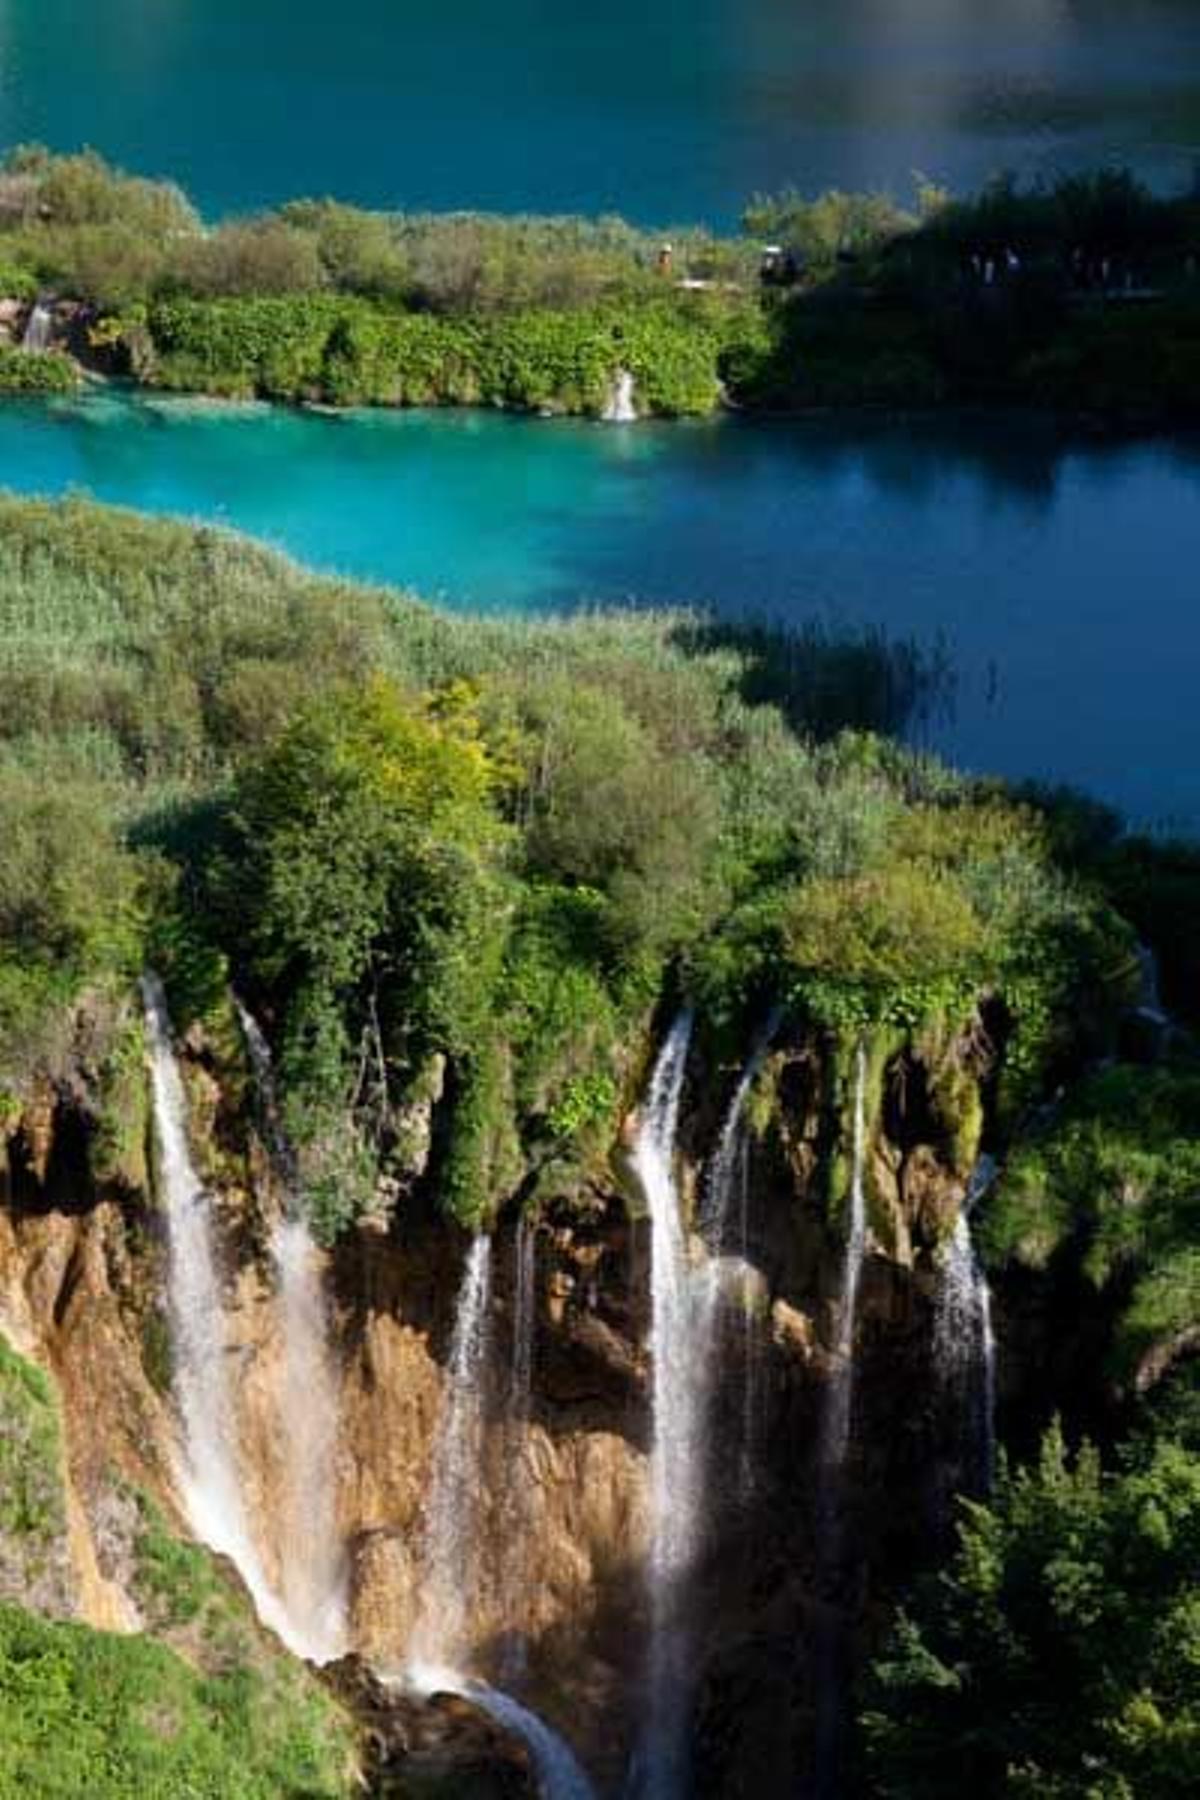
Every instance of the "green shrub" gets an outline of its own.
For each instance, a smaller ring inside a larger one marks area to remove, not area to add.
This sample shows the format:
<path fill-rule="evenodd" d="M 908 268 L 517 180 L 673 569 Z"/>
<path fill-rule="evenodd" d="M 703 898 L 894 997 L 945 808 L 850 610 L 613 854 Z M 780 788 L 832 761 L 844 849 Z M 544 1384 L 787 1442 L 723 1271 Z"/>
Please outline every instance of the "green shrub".
<path fill-rule="evenodd" d="M 30 1564 L 66 1533 L 66 1518 L 63 1485 L 61 1430 L 57 1403 L 49 1378 L 38 1368 L 17 1354 L 0 1334 L 0 1533 L 7 1539 L 26 1540 L 16 1551 Z"/>
<path fill-rule="evenodd" d="M 77 368 L 69 357 L 58 351 L 28 352 L 13 346 L 0 344 L 0 394 L 37 394 L 70 392 L 77 386 L 80 378 Z"/>
<path fill-rule="evenodd" d="M 863 1720 L 868 1756 L 868 1793 L 892 1800 L 949 1800 L 961 1794 L 1095 1800 L 1095 1796 L 1186 1796 L 1196 1791 L 1200 1773 L 1200 1458 L 1167 1441 L 1148 1448 L 1127 1470 L 1105 1473 L 1095 1452 L 1085 1447 L 1072 1463 L 1056 1429 L 1047 1436 L 1037 1468 L 1001 1476 L 991 1505 L 963 1504 L 957 1554 L 948 1568 L 898 1616 L 891 1641 L 874 1664 Z"/>
<path fill-rule="evenodd" d="M 220 1674 L 204 1677 L 169 1650 L 147 1638 L 98 1633 L 82 1626 L 50 1623 L 0 1603 L 0 1737 L 5 1753 L 0 1769 L 0 1798 L 14 1800 L 31 1793 L 54 1795 L 56 1800 L 121 1800 L 143 1794 L 163 1800 L 337 1800 L 351 1792 L 348 1734 L 340 1717 L 305 1672 L 263 1671 L 247 1664 L 232 1665 Z"/>

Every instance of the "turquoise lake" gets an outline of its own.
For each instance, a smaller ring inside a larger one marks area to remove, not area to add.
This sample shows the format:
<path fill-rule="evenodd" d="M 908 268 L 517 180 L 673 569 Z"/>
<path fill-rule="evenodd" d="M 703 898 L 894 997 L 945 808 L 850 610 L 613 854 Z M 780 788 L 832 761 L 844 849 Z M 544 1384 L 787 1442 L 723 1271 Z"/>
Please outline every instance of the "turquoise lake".
<path fill-rule="evenodd" d="M 410 0 L 88 0 L 0 0 L 0 143 L 39 138 L 60 149 L 86 142 L 140 170 L 176 175 L 208 210 L 242 209 L 313 191 L 384 205 L 623 212 L 647 223 L 701 218 L 728 226 L 755 188 L 885 185 L 905 194 L 913 169 L 962 187 L 1004 166 L 1036 174 L 1109 156 L 1129 160 L 1159 181 L 1187 179 L 1200 145 L 1200 10 L 1192 0 L 607 0 L 604 5 L 543 0 L 460 0 L 454 7 Z"/>
<path fill-rule="evenodd" d="M 1134 445 L 1068 442 L 1036 422 L 713 422 L 616 427 L 468 412 L 320 415 L 282 409 L 108 395 L 74 401 L 0 405 L 0 483 L 28 492 L 86 491 L 108 501 L 215 521 L 252 532 L 319 567 L 404 585 L 455 606 L 543 610 L 599 603 L 696 604 L 729 619 L 757 615 L 878 628 L 944 651 L 955 676 L 946 704 L 911 735 L 973 768 L 1083 785 L 1148 825 L 1200 829 L 1200 575 L 1200 438 Z"/>

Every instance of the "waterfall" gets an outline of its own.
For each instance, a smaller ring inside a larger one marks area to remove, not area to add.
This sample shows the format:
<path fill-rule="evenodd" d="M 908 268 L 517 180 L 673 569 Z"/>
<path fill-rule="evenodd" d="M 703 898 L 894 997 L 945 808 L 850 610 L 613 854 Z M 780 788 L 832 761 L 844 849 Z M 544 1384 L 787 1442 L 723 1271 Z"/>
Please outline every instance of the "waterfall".
<path fill-rule="evenodd" d="M 272 1254 L 278 1276 L 285 1356 L 282 1420 L 288 1460 L 287 1526 L 281 1535 L 283 1599 L 296 1637 L 306 1644 L 306 1658 L 320 1664 L 336 1660 L 346 1649 L 347 1574 L 336 1514 L 336 1458 L 339 1430 L 339 1399 L 328 1339 L 328 1321 L 319 1255 L 305 1220 L 294 1218 L 280 1220 L 272 1237 Z"/>
<path fill-rule="evenodd" d="M 821 1437 L 821 1462 L 826 1478 L 841 1474 L 850 1446 L 855 1382 L 854 1346 L 858 1299 L 865 1248 L 866 1221 L 864 1184 L 866 1139 L 865 1100 L 867 1061 L 865 1045 L 860 1043 L 856 1052 L 850 1214 L 843 1263 L 835 1345 L 836 1361 L 831 1377 Z"/>
<path fill-rule="evenodd" d="M 649 1574 L 651 1621 L 648 1724 L 638 1769 L 643 1792 L 655 1800 L 671 1800 L 685 1791 L 686 1759 L 687 1642 L 678 1618 L 679 1600 L 696 1545 L 703 1475 L 701 1425 L 702 1374 L 683 1220 L 673 1169 L 676 1130 L 692 1022 L 686 1011 L 673 1024 L 653 1072 L 633 1158 L 650 1213 L 652 1245 L 651 1297 L 652 1301 L 653 1443 L 651 1462 L 651 1541 Z"/>
<path fill-rule="evenodd" d="M 491 1238 L 481 1234 L 472 1245 L 459 1289 L 443 1409 L 435 1446 L 423 1552 L 422 1610 L 400 1685 L 419 1695 L 456 1694 L 477 1706 L 527 1744 L 542 1800 L 594 1800 L 593 1790 L 569 1746 L 549 1726 L 511 1696 L 445 1665 L 462 1643 L 474 1594 L 482 1469 L 491 1287 Z M 531 1408 L 535 1262 L 533 1231 L 523 1220 L 517 1234 L 513 1353 L 508 1400 L 510 1421 L 526 1423 Z M 523 1507 L 521 1537 L 513 1562 L 522 1583 L 530 1565 Z"/>
<path fill-rule="evenodd" d="M 783 1008 L 775 1008 L 759 1034 L 741 1074 L 724 1117 L 716 1151 L 707 1174 L 700 1228 L 712 1261 L 702 1273 L 699 1302 L 707 1363 L 706 1410 L 710 1408 L 716 1379 L 716 1330 L 721 1309 L 729 1298 L 738 1307 L 741 1321 L 742 1400 L 738 1454 L 738 1498 L 744 1506 L 752 1498 L 756 1479 L 759 1396 L 758 1331 L 754 1307 L 756 1274 L 749 1261 L 749 1146 L 745 1116 L 747 1102 L 781 1022 Z"/>
<path fill-rule="evenodd" d="M 52 309 L 47 303 L 39 300 L 32 307 L 24 331 L 21 347 L 26 354 L 41 354 L 50 349 L 53 320 Z"/>
<path fill-rule="evenodd" d="M 1151 946 L 1138 942 L 1136 950 L 1140 976 L 1137 1012 L 1147 1022 L 1161 1029 L 1170 1026 L 1171 1020 L 1162 1002 L 1158 957 Z"/>
<path fill-rule="evenodd" d="M 821 1800 L 836 1800 L 840 1787 L 844 1700 L 847 1676 L 846 1629 L 837 1606 L 837 1587 L 845 1572 L 845 1533 L 842 1515 L 847 1461 L 851 1445 L 856 1374 L 854 1355 L 858 1304 L 866 1236 L 865 1179 L 867 1053 L 860 1041 L 855 1060 L 852 1157 L 849 1220 L 840 1282 L 834 1364 L 828 1383 L 818 1445 L 817 1555 L 825 1589 L 825 1607 L 815 1626 L 814 1794 Z"/>
<path fill-rule="evenodd" d="M 491 1237 L 479 1234 L 471 1245 L 459 1291 L 441 1414 L 434 1449 L 422 1555 L 422 1605 L 410 1650 L 415 1664 L 443 1664 L 461 1648 L 474 1595 L 482 1464 L 491 1282 Z"/>
<path fill-rule="evenodd" d="M 522 1215 L 516 1234 L 512 1334 L 512 1350 L 506 1423 L 505 1490 L 507 1554 L 503 1568 L 506 1620 L 521 1616 L 530 1575 L 531 1525 L 528 1490 L 523 1459 L 532 1406 L 532 1385 L 535 1312 L 536 1242 L 533 1225 Z M 503 1661 L 505 1678 L 519 1677 L 525 1671 L 527 1647 L 523 1636 L 514 1630 L 506 1643 Z"/>
<path fill-rule="evenodd" d="M 165 994 L 158 978 L 148 973 L 141 981 L 151 1062 L 153 1108 L 159 1156 L 159 1175 L 168 1241 L 168 1306 L 173 1358 L 173 1386 L 182 1429 L 182 1453 L 177 1474 L 183 1507 L 197 1538 L 234 1562 L 251 1595 L 260 1618 L 292 1648 L 304 1653 L 294 1640 L 286 1613 L 269 1587 L 247 1524 L 229 1386 L 223 1312 L 208 1200 L 193 1165 L 188 1143 L 186 1097 L 173 1049 Z"/>
<path fill-rule="evenodd" d="M 540 1800 L 594 1800 L 594 1790 L 566 1742 L 540 1719 L 510 1696 L 482 1682 L 461 1676 L 455 1670 L 418 1664 L 410 1669 L 406 1683 L 409 1690 L 426 1696 L 442 1693 L 456 1694 L 474 1704 L 527 1744 L 533 1764 Z"/>
<path fill-rule="evenodd" d="M 258 1087 L 268 1146 L 287 1183 L 286 1209 L 273 1228 L 270 1244 L 280 1310 L 284 1359 L 280 1414 L 286 1458 L 286 1509 L 280 1534 L 282 1598 L 294 1637 L 308 1660 L 323 1664 L 337 1659 L 346 1648 L 346 1569 L 336 1513 L 336 1462 L 340 1417 L 338 1385 L 329 1340 L 329 1321 L 320 1255 L 296 1199 L 294 1158 L 280 1125 L 271 1052 L 260 1026 L 240 1000 L 235 1003 Z"/>
<path fill-rule="evenodd" d="M 984 1493 L 991 1485 L 995 1462 L 996 1353 L 989 1282 L 972 1238 L 971 1223 L 973 1212 L 996 1178 L 995 1159 L 981 1154 L 974 1169 L 946 1256 L 935 1319 L 934 1350 L 942 1381 L 957 1413 L 969 1456 L 969 1480 Z"/>
<path fill-rule="evenodd" d="M 601 415 L 604 423 L 636 423 L 638 416 L 635 401 L 635 378 L 629 370 L 622 368 L 617 370 L 612 382 L 609 396 Z"/>

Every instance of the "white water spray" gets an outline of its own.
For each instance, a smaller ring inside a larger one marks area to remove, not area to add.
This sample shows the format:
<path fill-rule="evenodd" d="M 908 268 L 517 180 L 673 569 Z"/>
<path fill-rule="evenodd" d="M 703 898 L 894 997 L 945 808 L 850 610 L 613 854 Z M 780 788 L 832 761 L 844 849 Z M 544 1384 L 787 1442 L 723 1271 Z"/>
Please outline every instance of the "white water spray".
<path fill-rule="evenodd" d="M 51 307 L 45 302 L 39 300 L 33 305 L 26 324 L 21 345 L 22 351 L 27 354 L 43 354 L 50 349 L 53 318 Z"/>
<path fill-rule="evenodd" d="M 251 1595 L 260 1618 L 300 1655 L 305 1651 L 292 1637 L 289 1619 L 268 1584 L 247 1524 L 229 1388 L 223 1311 L 208 1199 L 193 1166 L 187 1138 L 185 1091 L 173 1051 L 166 998 L 159 978 L 147 973 L 141 982 L 150 1055 L 161 1196 L 167 1225 L 169 1318 L 173 1356 L 173 1385 L 183 1432 L 177 1477 L 184 1509 L 197 1538 L 234 1562 Z"/>
<path fill-rule="evenodd" d="M 271 1252 L 276 1274 L 284 1353 L 283 1385 L 279 1400 L 286 1459 L 286 1509 L 282 1523 L 280 1567 L 283 1603 L 290 1621 L 291 1634 L 307 1659 L 322 1664 L 336 1660 L 347 1647 L 347 1568 L 336 1520 L 336 1460 L 340 1426 L 339 1390 L 329 1340 L 329 1320 L 320 1254 L 298 1207 L 295 1189 L 295 1161 L 280 1125 L 271 1051 L 260 1026 L 240 1000 L 235 1002 L 257 1083 L 269 1148 L 287 1184 L 286 1211 L 272 1229 Z"/>
<path fill-rule="evenodd" d="M 415 1664 L 408 1669 L 405 1680 L 408 1690 L 429 1697 L 441 1692 L 456 1695 L 474 1704 L 524 1742 L 529 1750 L 538 1786 L 539 1800 L 594 1800 L 593 1788 L 566 1742 L 537 1716 L 508 1695 L 484 1683 L 461 1675 L 455 1670 L 435 1665 Z"/>
<path fill-rule="evenodd" d="M 686 1238 L 673 1166 L 678 1116 L 692 1024 L 690 1012 L 682 1013 L 672 1027 L 653 1071 L 633 1160 L 647 1202 L 652 1228 L 652 1300 L 653 1444 L 651 1460 L 651 1542 L 649 1576 L 651 1611 L 649 1717 L 638 1769 L 642 1792 L 656 1800 L 671 1800 L 686 1790 L 687 1637 L 679 1613 L 681 1594 L 697 1544 L 703 1471 L 701 1432 L 703 1381 L 697 1341 L 697 1314 L 689 1278 Z"/>
<path fill-rule="evenodd" d="M 947 1254 L 935 1320 L 934 1348 L 937 1365 L 962 1422 L 971 1464 L 970 1476 L 986 1492 L 991 1484 L 995 1468 L 997 1359 L 989 1282 L 972 1238 L 971 1215 L 996 1178 L 995 1159 L 982 1154 L 975 1166 Z"/>
<path fill-rule="evenodd" d="M 506 1554 L 503 1567 L 504 1613 L 507 1621 L 521 1616 L 531 1571 L 531 1536 L 530 1497 L 523 1459 L 532 1408 L 532 1388 L 535 1315 L 536 1243 L 534 1227 L 523 1215 L 516 1232 L 512 1328 L 512 1352 L 507 1405 L 505 1463 Z M 524 1636 L 514 1630 L 506 1642 L 502 1668 L 506 1680 L 523 1675 L 527 1661 L 527 1647 Z"/>
<path fill-rule="evenodd" d="M 1140 1016 L 1155 1026 L 1164 1027 L 1169 1026 L 1170 1020 L 1162 1002 L 1158 959 L 1151 946 L 1139 942 L 1135 948 L 1139 967 L 1139 997 L 1137 1010 Z"/>
<path fill-rule="evenodd" d="M 636 422 L 638 417 L 635 400 L 635 378 L 629 370 L 622 368 L 617 371 L 614 377 L 609 396 L 601 415 L 603 422 L 620 424 Z"/>
<path fill-rule="evenodd" d="M 845 1532 L 842 1508 L 846 1492 L 846 1467 L 851 1446 L 856 1379 L 855 1348 L 858 1300 L 866 1242 L 865 1178 L 867 1053 L 860 1042 L 855 1059 L 852 1160 L 848 1227 L 843 1259 L 835 1344 L 835 1362 L 828 1381 L 818 1449 L 817 1552 L 825 1583 L 834 1589 L 843 1571 Z M 817 1625 L 813 1790 L 819 1800 L 836 1800 L 840 1786 L 846 1645 L 844 1627 L 835 1611 L 827 1611 Z"/>
<path fill-rule="evenodd" d="M 749 1261 L 749 1142 L 746 1123 L 747 1102 L 780 1025 L 782 1008 L 774 1009 L 760 1033 L 735 1088 L 722 1124 L 717 1149 L 708 1170 L 699 1229 L 712 1259 L 701 1274 L 698 1302 L 707 1365 L 705 1408 L 710 1411 L 716 1380 L 717 1325 L 722 1307 L 731 1303 L 738 1308 L 741 1328 L 742 1400 L 738 1457 L 738 1496 L 743 1506 L 752 1499 L 756 1482 L 759 1426 L 759 1337 L 756 1306 L 763 1283 Z"/>
<path fill-rule="evenodd" d="M 476 1587 L 479 1508 L 485 1425 L 485 1384 L 487 1371 L 491 1285 L 491 1237 L 479 1234 L 472 1243 L 460 1285 L 440 1419 L 434 1450 L 423 1547 L 421 1608 L 411 1647 L 412 1664 L 446 1665 L 463 1646 Z"/>
<path fill-rule="evenodd" d="M 865 1250 L 866 1225 L 864 1184 L 866 1139 L 865 1104 L 867 1061 L 865 1045 L 860 1044 L 856 1053 L 851 1187 L 848 1229 L 844 1255 L 835 1345 L 836 1360 L 829 1384 L 828 1400 L 822 1430 L 821 1461 L 826 1479 L 840 1475 L 848 1454 L 851 1436 L 855 1380 L 854 1353 L 859 1291 Z"/>

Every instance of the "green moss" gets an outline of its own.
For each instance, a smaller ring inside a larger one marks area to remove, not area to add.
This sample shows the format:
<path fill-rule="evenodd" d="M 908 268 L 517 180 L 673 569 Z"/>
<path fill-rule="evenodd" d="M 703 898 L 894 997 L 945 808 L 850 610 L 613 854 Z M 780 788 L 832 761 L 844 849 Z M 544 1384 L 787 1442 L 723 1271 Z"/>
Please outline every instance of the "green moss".
<path fill-rule="evenodd" d="M 14 1351 L 0 1335 L 0 1531 L 9 1539 L 25 1541 L 16 1551 L 33 1566 L 66 1531 L 66 1514 L 62 1472 L 62 1437 L 57 1399 L 48 1376 Z"/>
<path fill-rule="evenodd" d="M 99 1182 L 117 1182 L 132 1191 L 144 1191 L 148 1184 L 146 1151 L 149 1121 L 143 1025 L 139 1015 L 132 1012 L 107 1049 L 99 1074 L 99 1103 L 96 1121 L 89 1139 L 89 1155 L 93 1174 Z"/>
<path fill-rule="evenodd" d="M 210 1558 L 200 1547 L 171 1536 L 161 1513 L 148 1495 L 137 1493 L 140 1526 L 134 1545 L 135 1562 L 134 1595 L 152 1630 L 163 1630 L 191 1624 L 220 1594 Z"/>
<path fill-rule="evenodd" d="M 523 1167 L 514 1125 L 511 1092 L 511 1060 L 506 1046 L 495 1037 L 482 1041 L 474 1055 L 456 1070 L 456 1089 L 448 1151 L 442 1172 L 441 1201 L 451 1215 L 467 1229 L 477 1230 L 489 1220 L 498 1204 L 511 1193 Z"/>

